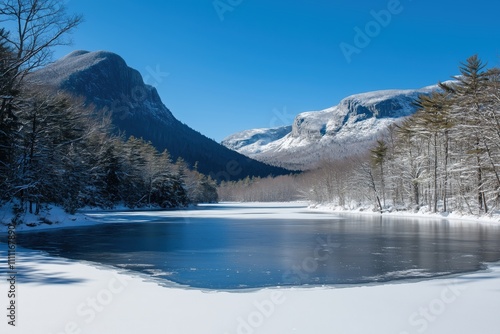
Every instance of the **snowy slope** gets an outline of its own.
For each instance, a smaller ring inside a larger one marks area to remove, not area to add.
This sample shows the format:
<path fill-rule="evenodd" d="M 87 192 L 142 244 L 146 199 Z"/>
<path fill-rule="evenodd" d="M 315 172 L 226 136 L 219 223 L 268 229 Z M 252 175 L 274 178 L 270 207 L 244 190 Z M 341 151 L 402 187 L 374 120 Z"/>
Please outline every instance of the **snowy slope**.
<path fill-rule="evenodd" d="M 284 126 L 282 127 L 267 129 L 267 128 L 247 130 L 240 132 L 225 138 L 222 144 L 227 147 L 246 155 L 261 153 L 261 148 L 269 144 L 282 138 L 291 132 L 293 126 Z"/>
<path fill-rule="evenodd" d="M 354 95 L 344 99 L 336 106 L 320 111 L 303 112 L 296 117 L 292 126 L 283 128 L 289 131 L 286 135 L 279 137 L 272 137 L 278 129 L 267 129 L 249 130 L 234 134 L 225 139 L 222 144 L 252 158 L 275 165 L 287 168 L 304 170 L 314 168 L 320 161 L 341 159 L 366 150 L 389 126 L 414 113 L 416 109 L 412 102 L 421 94 L 427 94 L 438 89 L 436 85 L 417 90 L 392 90 L 378 91 Z M 252 140 L 256 135 L 260 136 L 261 140 Z"/>

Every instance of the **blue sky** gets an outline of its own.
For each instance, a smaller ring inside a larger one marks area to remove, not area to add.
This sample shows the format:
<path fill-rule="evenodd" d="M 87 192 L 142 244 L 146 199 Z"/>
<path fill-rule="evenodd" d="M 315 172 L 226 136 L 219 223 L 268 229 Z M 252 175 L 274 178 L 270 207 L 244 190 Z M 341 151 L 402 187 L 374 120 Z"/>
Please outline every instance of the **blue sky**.
<path fill-rule="evenodd" d="M 75 49 L 112 51 L 122 56 L 130 66 L 140 71 L 149 83 L 156 86 L 163 101 L 178 119 L 209 137 L 219 141 L 229 134 L 245 129 L 289 125 L 297 113 L 322 109 L 335 105 L 343 98 L 353 94 L 374 90 L 419 88 L 445 80 L 456 73 L 459 63 L 475 53 L 491 66 L 500 66 L 500 27 L 498 23 L 499 3 L 495 1 L 477 0 L 473 2 L 417 0 L 392 0 L 362 1 L 340 0 L 296 0 L 292 1 L 254 0 L 144 0 L 138 1 L 98 0 L 67 0 L 68 12 L 84 14 L 85 21 L 73 34 L 73 46 L 57 48 L 55 58 L 60 57 Z"/>

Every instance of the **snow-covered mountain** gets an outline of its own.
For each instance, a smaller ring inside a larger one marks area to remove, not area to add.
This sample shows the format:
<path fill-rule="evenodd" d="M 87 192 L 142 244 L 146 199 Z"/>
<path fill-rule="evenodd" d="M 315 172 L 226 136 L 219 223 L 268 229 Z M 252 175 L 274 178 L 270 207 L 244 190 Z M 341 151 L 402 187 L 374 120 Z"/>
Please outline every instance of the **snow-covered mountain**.
<path fill-rule="evenodd" d="M 267 128 L 247 130 L 226 137 L 222 143 L 225 146 L 231 149 L 247 155 L 261 153 L 262 148 L 271 143 L 280 139 L 289 134 L 292 130 L 292 125 L 275 128 Z"/>
<path fill-rule="evenodd" d="M 219 180 L 238 179 L 254 175 L 258 176 L 279 175 L 289 171 L 258 162 L 227 148 L 206 137 L 177 120 L 167 107 L 163 103 L 155 88 L 144 83 L 142 76 L 137 70 L 130 68 L 122 58 L 114 53 L 103 51 L 94 52 L 82 51 L 75 51 L 29 76 L 29 82 L 34 85 L 40 85 L 63 90 L 77 96 L 83 96 L 88 103 L 94 105 L 99 109 L 107 109 L 111 115 L 116 130 L 129 136 L 141 137 L 153 144 L 160 151 L 167 149 L 174 161 L 180 157 L 193 166 L 197 163 L 198 170 Z"/>
<path fill-rule="evenodd" d="M 323 160 L 332 160 L 341 159 L 367 150 L 376 139 L 386 130 L 388 126 L 415 112 L 417 108 L 411 103 L 421 94 L 428 94 L 438 89 L 438 86 L 430 86 L 416 90 L 389 90 L 372 92 L 354 95 L 344 99 L 336 106 L 324 110 L 301 113 L 296 117 L 292 126 L 273 129 L 264 129 L 248 130 L 234 134 L 223 140 L 222 144 L 243 154 L 260 161 L 290 169 L 303 170 L 313 168 Z"/>

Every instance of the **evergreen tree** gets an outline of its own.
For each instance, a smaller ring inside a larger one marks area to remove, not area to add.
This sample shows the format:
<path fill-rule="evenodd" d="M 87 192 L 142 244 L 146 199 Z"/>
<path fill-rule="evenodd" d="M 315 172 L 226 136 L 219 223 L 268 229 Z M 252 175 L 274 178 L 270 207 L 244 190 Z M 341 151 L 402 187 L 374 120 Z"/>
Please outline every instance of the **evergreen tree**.
<path fill-rule="evenodd" d="M 449 153 L 449 131 L 453 126 L 450 115 L 450 101 L 449 94 L 445 93 L 433 93 L 430 95 L 420 95 L 415 104 L 418 108 L 417 112 L 414 116 L 413 126 L 416 133 L 427 141 L 432 149 L 432 154 L 428 154 L 429 166 L 430 174 L 432 174 L 432 211 L 437 213 L 438 207 L 438 191 L 441 187 L 438 185 L 440 160 L 440 147 L 443 146 L 444 150 L 443 164 L 444 183 L 442 189 L 442 198 L 445 212 L 447 209 L 448 167 Z M 441 145 L 442 141 L 445 144 Z"/>
<path fill-rule="evenodd" d="M 16 113 L 15 98 L 18 93 L 13 87 L 13 75 L 10 69 L 13 57 L 12 52 L 7 46 L 5 39 L 6 33 L 4 29 L 0 29 L 0 202 L 11 197 L 14 190 L 12 186 L 13 177 L 13 173 L 15 169 L 15 163 L 14 148 L 18 130 L 20 126 Z"/>
<path fill-rule="evenodd" d="M 371 150 L 372 157 L 372 161 L 374 165 L 380 167 L 380 176 L 381 188 L 383 203 L 384 208 L 386 205 L 385 187 L 384 164 L 385 163 L 388 150 L 386 143 L 382 140 L 377 140 L 376 146 Z"/>
<path fill-rule="evenodd" d="M 453 107 L 451 113 L 457 124 L 455 129 L 458 134 L 457 139 L 468 157 L 466 166 L 474 168 L 468 168 L 467 173 L 476 173 L 476 178 L 477 204 L 479 212 L 488 212 L 488 207 L 484 189 L 483 161 L 484 145 L 483 141 L 481 116 L 487 99 L 488 79 L 488 73 L 485 69 L 486 65 L 482 63 L 478 56 L 474 55 L 461 64 L 460 69 L 461 75 L 454 77 L 456 82 L 451 84 L 441 84 L 442 88 L 451 95 Z"/>

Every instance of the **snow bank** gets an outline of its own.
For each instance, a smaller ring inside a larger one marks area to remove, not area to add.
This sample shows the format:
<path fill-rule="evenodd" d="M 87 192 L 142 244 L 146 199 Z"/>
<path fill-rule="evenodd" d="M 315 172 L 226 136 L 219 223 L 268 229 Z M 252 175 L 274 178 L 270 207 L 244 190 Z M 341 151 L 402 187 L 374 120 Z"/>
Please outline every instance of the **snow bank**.
<path fill-rule="evenodd" d="M 108 216 L 112 217 L 114 213 L 122 215 L 127 212 L 130 217 L 126 222 L 131 223 L 144 222 L 133 218 L 134 215 L 141 215 L 160 216 L 166 214 L 176 212 L 178 216 L 183 209 L 172 209 L 167 211 L 156 208 L 151 208 L 131 209 L 124 205 L 119 205 L 110 210 L 103 210 L 99 208 L 87 208 L 79 210 L 76 214 L 72 214 L 65 212 L 63 208 L 53 205 L 49 205 L 41 211 L 39 215 L 24 213 L 19 217 L 21 222 L 16 228 L 16 232 L 25 232 L 84 226 L 88 226 L 106 223 L 109 221 L 100 219 L 101 216 Z M 8 204 L 0 208 L 0 234 L 8 232 L 8 226 L 14 217 L 12 205 Z M 189 206 L 187 209 L 193 208 L 195 206 Z"/>
<path fill-rule="evenodd" d="M 185 288 L 136 273 L 93 264 L 52 257 L 42 252 L 18 248 L 12 273 L 9 267 L 7 245 L 0 242 L 0 333 L 53 334 L 144 333 L 213 334 L 320 334 L 324 333 L 355 334 L 412 334 L 416 333 L 455 334 L 477 333 L 486 334 L 498 334 L 500 327 L 500 263 L 490 265 L 488 271 L 418 282 L 401 282 L 379 285 L 336 287 L 267 288 L 242 291 L 211 291 Z M 237 203 L 237 214 L 209 205 L 198 210 L 148 212 L 152 216 L 219 217 L 223 215 L 237 219 L 250 213 L 260 218 L 264 213 L 270 218 L 284 218 L 277 208 L 288 207 L 290 214 L 307 210 L 304 203 Z M 76 215 L 75 221 L 63 222 L 57 226 L 106 222 L 105 216 L 112 220 L 108 213 L 90 212 L 88 216 Z M 332 216 L 319 211 L 308 216 L 331 218 Z M 131 222 L 134 218 L 135 212 L 129 212 Z M 57 216 L 58 212 L 51 212 L 52 218 Z"/>
<path fill-rule="evenodd" d="M 0 318 L 0 332 L 33 334 L 118 333 L 232 334 L 237 333 L 274 334 L 287 333 L 320 334 L 324 333 L 355 334 L 365 333 L 376 334 L 450 333 L 457 334 L 467 333 L 498 334 L 500 326 L 500 264 L 492 264 L 487 271 L 449 278 L 418 282 L 342 288 L 278 288 L 239 292 L 204 291 L 164 286 L 136 274 L 48 256 L 40 252 L 17 248 L 15 299 L 15 327 L 8 324 L 8 291 L 10 287 L 6 270 L 7 244 L 0 244 L 0 303 L 3 314 Z"/>
<path fill-rule="evenodd" d="M 22 223 L 16 226 L 16 231 L 19 232 L 41 230 L 54 229 L 59 228 L 92 225 L 100 223 L 83 213 L 70 214 L 66 212 L 60 207 L 51 205 L 42 210 L 39 215 L 24 213 L 19 216 L 19 218 Z M 8 204 L 0 208 L 0 233 L 4 233 L 7 231 L 8 227 L 14 217 L 12 204 Z"/>
<path fill-rule="evenodd" d="M 391 210 L 382 213 L 383 216 L 393 217 L 412 218 L 446 219 L 451 221 L 470 222 L 486 224 L 500 224 L 500 212 L 495 212 L 494 214 L 482 216 L 471 215 L 454 212 L 450 213 L 444 212 L 433 213 L 428 210 L 428 206 L 424 206 L 417 212 Z M 372 206 L 359 207 L 355 209 L 348 209 L 344 207 L 328 204 L 312 204 L 308 207 L 313 211 L 330 213 L 355 214 L 382 215 Z"/>

